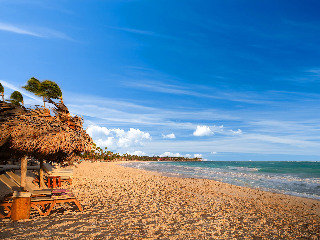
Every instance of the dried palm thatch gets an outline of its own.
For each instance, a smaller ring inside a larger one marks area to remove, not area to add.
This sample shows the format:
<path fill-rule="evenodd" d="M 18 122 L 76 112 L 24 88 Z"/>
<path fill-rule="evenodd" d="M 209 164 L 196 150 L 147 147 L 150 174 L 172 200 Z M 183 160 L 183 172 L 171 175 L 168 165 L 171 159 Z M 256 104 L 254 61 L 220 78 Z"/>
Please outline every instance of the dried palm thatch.
<path fill-rule="evenodd" d="M 83 130 L 83 119 L 76 116 L 71 117 L 65 105 L 55 105 L 54 111 L 55 115 L 51 116 L 49 108 L 41 108 L 29 109 L 6 102 L 0 101 L 0 158 L 4 159 L 10 157 L 32 156 L 38 159 L 44 159 L 57 162 L 68 162 L 72 161 L 72 157 L 82 152 L 91 151 L 92 140 L 88 134 Z"/>

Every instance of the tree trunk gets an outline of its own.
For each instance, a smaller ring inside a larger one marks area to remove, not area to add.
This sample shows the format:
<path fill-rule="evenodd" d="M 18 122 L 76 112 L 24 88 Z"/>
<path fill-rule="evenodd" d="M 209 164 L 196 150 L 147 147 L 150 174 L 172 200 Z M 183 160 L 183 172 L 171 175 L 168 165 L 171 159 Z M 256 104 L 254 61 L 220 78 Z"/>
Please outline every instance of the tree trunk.
<path fill-rule="evenodd" d="M 43 95 L 43 100 L 44 106 L 45 108 L 45 99 Z"/>
<path fill-rule="evenodd" d="M 44 178 L 43 162 L 43 160 L 40 160 L 40 165 L 39 174 L 39 178 L 40 188 L 44 188 L 45 187 Z"/>
<path fill-rule="evenodd" d="M 21 158 L 21 186 L 24 190 L 26 186 L 26 180 L 27 168 L 27 164 L 28 160 L 27 156 L 25 156 Z"/>
<path fill-rule="evenodd" d="M 2 99 L 3 102 L 4 100 L 4 95 L 5 94 L 1 93 Z"/>

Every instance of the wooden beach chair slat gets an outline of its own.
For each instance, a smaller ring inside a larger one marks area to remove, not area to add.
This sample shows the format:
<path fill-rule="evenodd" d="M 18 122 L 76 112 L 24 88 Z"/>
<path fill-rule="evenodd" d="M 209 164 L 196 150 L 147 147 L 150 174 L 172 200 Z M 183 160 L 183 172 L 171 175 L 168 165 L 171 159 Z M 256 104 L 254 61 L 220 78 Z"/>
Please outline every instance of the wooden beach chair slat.
<path fill-rule="evenodd" d="M 31 187 L 27 184 L 26 189 L 26 190 L 30 192 L 34 195 L 50 195 L 52 194 L 52 190 L 50 189 L 44 189 L 38 190 Z M 19 186 L 20 186 L 21 178 L 21 177 L 16 174 L 12 172 L 6 172 L 7 175 Z"/>
<path fill-rule="evenodd" d="M 13 191 L 21 190 L 21 189 L 20 185 L 18 185 L 6 176 L 3 174 L 1 174 L 0 177 L 0 181 L 4 183 L 7 186 Z"/>

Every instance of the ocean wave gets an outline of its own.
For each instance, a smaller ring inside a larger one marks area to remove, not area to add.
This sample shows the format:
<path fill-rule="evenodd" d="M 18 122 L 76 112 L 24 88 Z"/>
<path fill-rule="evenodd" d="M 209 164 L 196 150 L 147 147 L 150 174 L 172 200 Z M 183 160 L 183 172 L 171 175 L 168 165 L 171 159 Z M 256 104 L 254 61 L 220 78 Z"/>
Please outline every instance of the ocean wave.
<path fill-rule="evenodd" d="M 262 169 L 259 168 L 253 167 L 252 168 L 248 167 L 242 167 L 228 166 L 227 169 L 241 171 L 256 172 Z"/>
<path fill-rule="evenodd" d="M 295 175 L 286 174 L 268 173 L 259 171 L 261 168 L 242 166 L 218 166 L 213 167 L 208 164 L 203 164 L 202 168 L 198 162 L 197 165 L 184 163 L 183 164 L 166 162 L 167 163 L 149 162 L 135 162 L 126 164 L 123 165 L 151 171 L 156 171 L 168 176 L 188 177 L 206 179 L 211 179 L 236 185 L 254 188 L 258 188 L 263 190 L 288 194 L 298 196 L 319 199 L 320 197 L 320 178 L 302 178 Z"/>

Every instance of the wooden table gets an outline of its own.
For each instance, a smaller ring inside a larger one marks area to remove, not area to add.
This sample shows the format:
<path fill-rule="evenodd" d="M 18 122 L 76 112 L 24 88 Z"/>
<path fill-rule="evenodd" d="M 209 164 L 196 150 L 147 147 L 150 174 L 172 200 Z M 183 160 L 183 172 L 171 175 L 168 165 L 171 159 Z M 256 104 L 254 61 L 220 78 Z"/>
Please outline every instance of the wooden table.
<path fill-rule="evenodd" d="M 49 176 L 48 179 L 48 188 L 52 188 L 61 187 L 61 177 L 59 176 Z"/>

